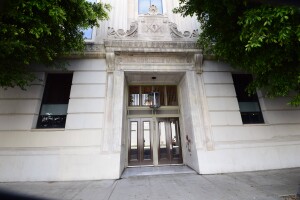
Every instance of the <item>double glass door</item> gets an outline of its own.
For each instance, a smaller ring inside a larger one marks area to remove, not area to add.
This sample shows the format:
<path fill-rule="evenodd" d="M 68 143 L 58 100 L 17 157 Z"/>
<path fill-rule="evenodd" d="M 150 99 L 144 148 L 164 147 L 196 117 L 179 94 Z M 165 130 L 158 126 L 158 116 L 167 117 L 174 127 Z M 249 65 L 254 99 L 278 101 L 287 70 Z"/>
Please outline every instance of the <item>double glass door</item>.
<path fill-rule="evenodd" d="M 156 120 L 157 124 L 157 127 L 154 127 L 153 120 L 152 118 L 140 118 L 136 119 L 129 119 L 129 135 L 128 162 L 129 166 L 142 165 L 152 165 L 169 164 L 173 164 L 182 163 L 181 144 L 180 136 L 179 123 L 178 118 L 159 118 Z"/>
<path fill-rule="evenodd" d="M 179 126 L 179 122 L 178 118 L 165 118 L 161 119 L 158 119 L 159 144 L 158 153 L 158 163 L 161 164 L 177 164 L 182 163 L 181 142 Z"/>

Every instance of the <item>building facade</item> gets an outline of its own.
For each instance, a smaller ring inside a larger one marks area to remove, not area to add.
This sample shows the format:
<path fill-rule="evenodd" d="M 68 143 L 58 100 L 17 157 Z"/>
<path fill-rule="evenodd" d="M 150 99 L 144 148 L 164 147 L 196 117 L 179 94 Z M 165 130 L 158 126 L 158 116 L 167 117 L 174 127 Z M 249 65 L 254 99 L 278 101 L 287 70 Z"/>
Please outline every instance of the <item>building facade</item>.
<path fill-rule="evenodd" d="M 33 69 L 39 78 L 26 91 L 16 88 L 0 89 L 0 181 L 54 181 L 116 179 L 120 177 L 125 167 L 173 165 L 182 164 L 187 165 L 200 174 L 208 174 L 299 167 L 300 163 L 300 109 L 287 106 L 288 98 L 267 99 L 262 91 L 251 97 L 244 93 L 245 85 L 251 80 L 251 76 L 233 69 L 229 65 L 205 56 L 196 44 L 199 25 L 194 17 L 183 17 L 172 13 L 172 9 L 178 5 L 178 1 L 158 0 L 106 0 L 113 6 L 109 21 L 101 22 L 100 28 L 89 29 L 85 33 L 87 46 L 84 55 L 74 55 L 68 61 L 68 71 L 53 70 L 40 67 Z"/>

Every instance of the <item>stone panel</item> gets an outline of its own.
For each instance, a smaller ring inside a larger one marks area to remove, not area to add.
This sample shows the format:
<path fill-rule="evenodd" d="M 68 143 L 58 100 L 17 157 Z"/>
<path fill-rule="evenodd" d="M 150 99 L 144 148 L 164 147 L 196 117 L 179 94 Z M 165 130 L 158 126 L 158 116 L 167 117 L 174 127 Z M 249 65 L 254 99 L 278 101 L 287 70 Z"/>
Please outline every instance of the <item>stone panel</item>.
<path fill-rule="evenodd" d="M 230 72 L 205 72 L 203 73 L 204 83 L 208 84 L 206 83 L 216 83 L 220 84 L 219 83 L 223 84 L 228 83 L 233 83 L 232 77 Z"/>
<path fill-rule="evenodd" d="M 263 112 L 264 117 L 266 121 L 270 124 L 287 124 L 296 123 L 300 123 L 300 114 L 299 110 L 291 110 L 287 111 L 287 110 L 285 111 L 267 111 Z"/>
<path fill-rule="evenodd" d="M 278 97 L 273 99 L 268 98 L 264 98 L 260 99 L 261 105 L 261 109 L 264 110 L 298 110 L 300 113 L 300 108 L 295 107 L 287 105 L 290 100 L 290 98 L 280 97 Z"/>
<path fill-rule="evenodd" d="M 275 142 L 283 139 L 287 139 L 292 138 L 295 136 L 300 136 L 300 125 L 280 125 L 272 126 L 264 124 L 250 124 L 252 125 L 235 126 L 231 126 L 213 127 L 213 132 L 214 138 L 216 142 L 226 141 L 237 142 L 237 143 L 241 141 L 250 141 L 271 140 Z M 287 135 L 285 130 L 289 130 L 289 134 Z"/>
<path fill-rule="evenodd" d="M 69 100 L 68 113 L 95 113 L 104 112 L 105 108 L 105 99 L 103 98 L 101 99 L 97 98 L 93 99 L 89 99 L 85 98 L 86 99 L 71 99 Z"/>
<path fill-rule="evenodd" d="M 9 115 L 0 115 L 0 130 L 29 130 L 32 128 L 33 124 L 33 119 L 34 115 L 11 115 L 7 114 Z"/>
<path fill-rule="evenodd" d="M 106 69 L 106 63 L 105 59 L 74 59 L 69 61 L 69 66 L 67 67 L 69 70 L 80 71 L 98 71 L 96 70 L 105 71 Z"/>
<path fill-rule="evenodd" d="M 21 114 L 37 114 L 39 113 L 40 105 L 41 100 L 32 100 L 25 99 L 21 100 L 0 100 L 0 113 L 3 114 L 12 114 L 16 113 Z"/>
<path fill-rule="evenodd" d="M 70 98 L 81 98 L 98 97 L 105 97 L 106 89 L 105 85 L 72 85 L 70 96 Z"/>
<path fill-rule="evenodd" d="M 106 72 L 74 72 L 73 76 L 73 80 L 72 83 L 74 84 L 91 83 L 106 83 Z"/>
<path fill-rule="evenodd" d="M 67 116 L 66 125 L 66 129 L 101 129 L 103 124 L 103 114 L 96 114 L 89 113 L 91 114 L 68 114 Z"/>
<path fill-rule="evenodd" d="M 6 90 L 4 89 L 0 89 L 0 98 L 5 99 L 42 99 L 43 92 L 44 88 L 42 85 L 33 85 L 23 90 L 17 87 L 13 88 L 10 88 Z"/>
<path fill-rule="evenodd" d="M 236 95 L 235 91 L 234 86 L 233 84 L 211 84 L 213 85 L 206 84 L 205 86 L 206 96 L 209 97 L 235 97 Z"/>
<path fill-rule="evenodd" d="M 208 106 L 209 110 L 214 111 L 227 111 L 225 110 L 232 111 L 239 111 L 239 107 L 238 102 L 236 98 L 225 98 L 219 97 L 221 98 L 207 98 Z"/>
<path fill-rule="evenodd" d="M 49 149 L 60 147 L 69 147 L 65 149 L 66 153 L 70 151 L 70 147 L 80 147 L 97 146 L 101 145 L 101 130 L 83 130 L 85 131 L 77 130 L 69 130 L 69 131 L 62 129 L 33 129 L 29 131 L 8 131 L 10 132 L 4 131 L 0 131 L 0 147 L 9 148 L 9 147 L 14 148 L 21 148 L 26 147 L 31 148 L 27 150 L 23 149 L 23 154 L 29 153 L 33 151 L 37 148 L 44 150 L 38 154 L 45 154 L 46 149 L 42 149 L 45 147 Z M 3 154 L 3 149 L 0 153 L 0 156 L 2 152 Z"/>
<path fill-rule="evenodd" d="M 214 125 L 243 125 L 241 117 L 240 112 L 210 112 L 211 124 Z"/>
<path fill-rule="evenodd" d="M 204 60 L 203 65 L 203 70 L 206 72 L 212 71 L 217 72 L 224 72 L 233 71 L 233 70 L 230 66 L 229 64 L 221 62 L 210 60 Z"/>

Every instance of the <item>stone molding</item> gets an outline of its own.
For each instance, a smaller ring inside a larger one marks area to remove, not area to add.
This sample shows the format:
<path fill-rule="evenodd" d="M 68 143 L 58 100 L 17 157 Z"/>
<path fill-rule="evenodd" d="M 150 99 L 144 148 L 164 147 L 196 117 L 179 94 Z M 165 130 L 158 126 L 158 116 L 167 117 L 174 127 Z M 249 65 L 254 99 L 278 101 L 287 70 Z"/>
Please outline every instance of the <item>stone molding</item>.
<path fill-rule="evenodd" d="M 104 44 L 107 49 L 109 47 L 117 49 L 126 48 L 156 48 L 163 52 L 167 49 L 174 49 L 172 50 L 179 49 L 185 49 L 183 50 L 189 49 L 200 52 L 202 52 L 201 50 L 197 48 L 197 44 L 196 42 L 184 41 L 143 41 L 137 40 L 139 41 L 127 40 L 106 40 L 105 39 Z"/>
<path fill-rule="evenodd" d="M 194 54 L 194 66 L 197 74 L 201 74 L 203 71 L 203 54 Z"/>
<path fill-rule="evenodd" d="M 115 53 L 111 52 L 107 52 L 106 54 L 107 66 L 107 72 L 110 73 L 114 72 L 115 68 Z"/>
<path fill-rule="evenodd" d="M 121 55 L 116 56 L 115 63 L 116 65 L 131 64 L 191 64 L 193 63 L 192 54 L 163 54 L 165 55 L 157 54 L 150 54 L 144 55 L 140 54 L 130 55 L 123 54 Z"/>

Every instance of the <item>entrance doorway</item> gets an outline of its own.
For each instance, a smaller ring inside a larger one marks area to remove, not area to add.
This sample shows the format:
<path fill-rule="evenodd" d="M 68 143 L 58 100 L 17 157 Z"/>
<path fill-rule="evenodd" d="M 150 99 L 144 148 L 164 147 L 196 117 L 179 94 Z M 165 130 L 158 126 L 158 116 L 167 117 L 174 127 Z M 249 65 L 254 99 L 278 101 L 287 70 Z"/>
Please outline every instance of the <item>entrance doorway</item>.
<path fill-rule="evenodd" d="M 158 131 L 153 131 L 153 118 L 137 118 L 135 119 L 129 119 L 129 128 L 128 163 L 129 166 L 146 165 L 178 164 L 182 163 L 181 141 L 180 137 L 179 118 L 157 118 L 157 127 L 154 129 Z"/>

